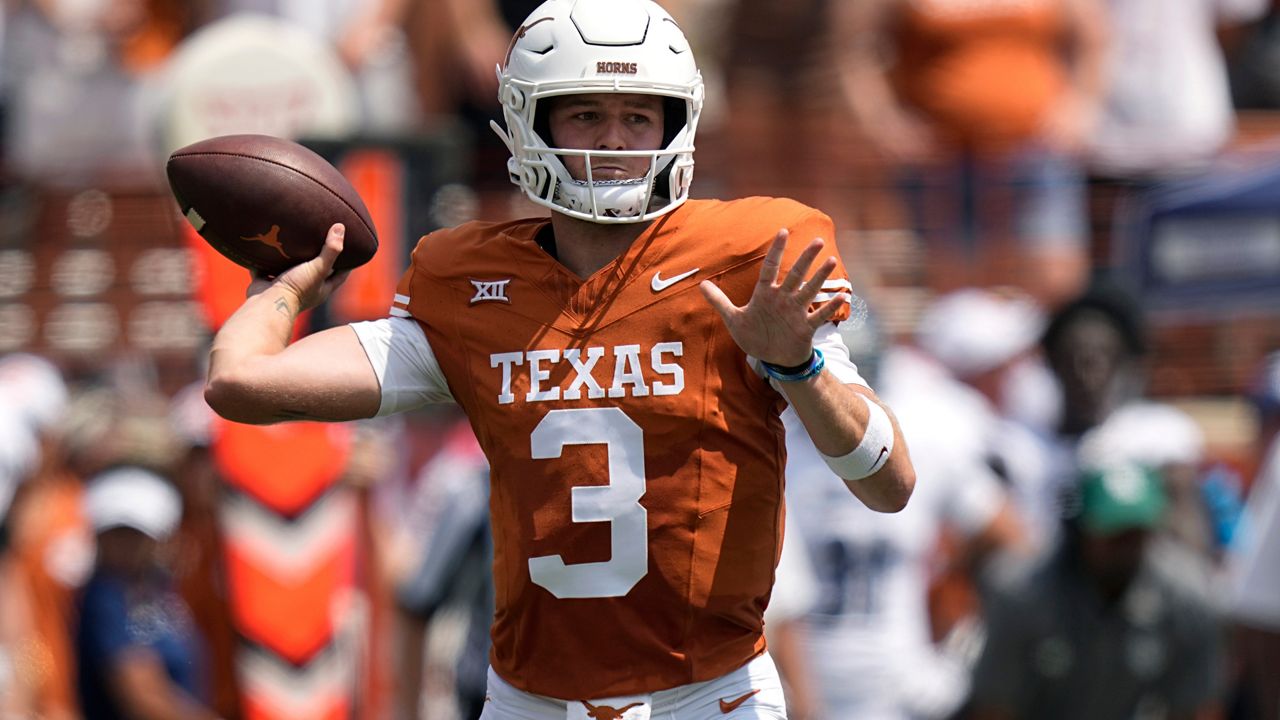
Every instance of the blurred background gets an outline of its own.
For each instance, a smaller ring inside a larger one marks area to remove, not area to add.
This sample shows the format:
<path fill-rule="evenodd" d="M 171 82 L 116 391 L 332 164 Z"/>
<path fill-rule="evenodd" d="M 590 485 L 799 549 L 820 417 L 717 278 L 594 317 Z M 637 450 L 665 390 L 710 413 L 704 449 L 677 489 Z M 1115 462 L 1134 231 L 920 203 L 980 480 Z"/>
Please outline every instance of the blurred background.
<path fill-rule="evenodd" d="M 841 328 L 859 365 L 899 414 L 920 473 L 916 498 L 900 517 L 865 514 L 794 436 L 786 490 L 794 516 L 814 519 L 791 530 L 768 624 L 795 717 L 1280 717 L 1280 474 L 1270 443 L 1280 425 L 1280 2 L 1262 0 L 672 0 L 662 3 L 691 37 L 709 90 L 697 140 L 695 197 L 790 196 L 831 214 L 857 296 L 855 319 Z M 164 182 L 164 160 L 173 149 L 213 135 L 248 132 L 294 137 L 336 164 L 367 200 L 382 248 L 300 331 L 383 316 L 417 237 L 444 225 L 539 214 L 506 179 L 506 150 L 487 127 L 499 115 L 494 68 L 534 1 L 486 0 L 6 0 L 0 6 L 0 718 L 473 718 L 481 705 L 489 612 L 486 467 L 458 414 L 448 408 L 366 423 L 245 428 L 213 418 L 200 391 L 211 333 L 241 302 L 248 274 L 211 251 L 181 218 Z"/>

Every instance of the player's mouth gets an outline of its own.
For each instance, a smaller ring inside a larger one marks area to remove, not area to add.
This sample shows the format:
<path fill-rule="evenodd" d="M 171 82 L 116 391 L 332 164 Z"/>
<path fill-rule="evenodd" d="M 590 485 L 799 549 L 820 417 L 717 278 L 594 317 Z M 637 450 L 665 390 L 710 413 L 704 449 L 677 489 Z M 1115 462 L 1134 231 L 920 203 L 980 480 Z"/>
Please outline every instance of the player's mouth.
<path fill-rule="evenodd" d="M 627 180 L 636 179 L 642 177 L 646 174 L 646 169 L 641 167 L 633 168 L 629 168 L 618 165 L 608 164 L 601 165 L 593 165 L 591 170 L 593 179 L 598 180 Z"/>

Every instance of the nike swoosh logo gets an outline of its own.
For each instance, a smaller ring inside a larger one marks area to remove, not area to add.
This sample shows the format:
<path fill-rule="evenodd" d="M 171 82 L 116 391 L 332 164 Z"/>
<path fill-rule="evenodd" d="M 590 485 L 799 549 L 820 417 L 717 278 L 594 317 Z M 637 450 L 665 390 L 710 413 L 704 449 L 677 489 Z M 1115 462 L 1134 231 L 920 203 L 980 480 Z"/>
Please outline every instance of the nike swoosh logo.
<path fill-rule="evenodd" d="M 722 714 L 727 714 L 733 712 L 747 700 L 759 692 L 759 689 L 755 689 L 738 698 L 728 701 L 720 698 L 719 704 Z"/>
<path fill-rule="evenodd" d="M 652 278 L 651 287 L 654 293 L 660 292 L 677 283 L 693 275 L 698 272 L 701 268 L 696 268 L 672 277 L 667 279 L 661 278 L 661 271 L 655 273 Z"/>
<path fill-rule="evenodd" d="M 877 457 L 875 463 L 873 463 L 873 467 L 879 464 L 880 460 L 885 454 L 889 452 L 888 448 L 882 446 L 882 449 Z"/>

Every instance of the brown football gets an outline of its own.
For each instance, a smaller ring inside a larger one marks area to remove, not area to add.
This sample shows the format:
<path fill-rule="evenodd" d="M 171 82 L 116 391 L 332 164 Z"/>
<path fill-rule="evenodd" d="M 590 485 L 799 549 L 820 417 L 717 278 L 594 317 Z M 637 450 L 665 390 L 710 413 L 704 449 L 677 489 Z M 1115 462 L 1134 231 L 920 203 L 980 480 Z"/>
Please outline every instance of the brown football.
<path fill-rule="evenodd" d="M 330 226 L 341 221 L 345 226 L 344 249 L 334 265 L 337 270 L 348 270 L 370 261 L 379 245 L 369 211 L 355 190 L 338 170 L 311 150 L 289 140 L 263 135 L 229 135 L 200 141 L 171 153 L 166 168 L 170 187 L 186 218 L 207 242 L 233 262 L 267 275 L 276 275 L 319 254 Z"/>

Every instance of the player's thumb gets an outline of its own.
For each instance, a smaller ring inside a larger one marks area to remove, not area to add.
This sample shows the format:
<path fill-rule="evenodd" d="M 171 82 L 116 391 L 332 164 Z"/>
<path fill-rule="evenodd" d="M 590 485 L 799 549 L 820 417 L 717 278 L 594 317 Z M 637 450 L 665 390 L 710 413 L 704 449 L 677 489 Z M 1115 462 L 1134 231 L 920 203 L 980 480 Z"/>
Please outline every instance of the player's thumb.
<path fill-rule="evenodd" d="M 341 223 L 336 223 L 329 228 L 324 245 L 321 250 L 320 257 L 323 264 L 326 269 L 331 269 L 344 248 L 345 226 Z"/>
<path fill-rule="evenodd" d="M 331 226 L 318 256 L 291 268 L 280 276 L 276 281 L 287 288 L 301 300 L 304 309 L 313 306 L 323 299 L 324 285 L 333 273 L 333 267 L 342 250 L 345 228 L 341 223 Z"/>
<path fill-rule="evenodd" d="M 718 286 L 709 280 L 704 280 L 698 285 L 704 297 L 712 307 L 716 309 L 723 318 L 727 321 L 735 308 L 735 306 L 732 302 Z"/>

